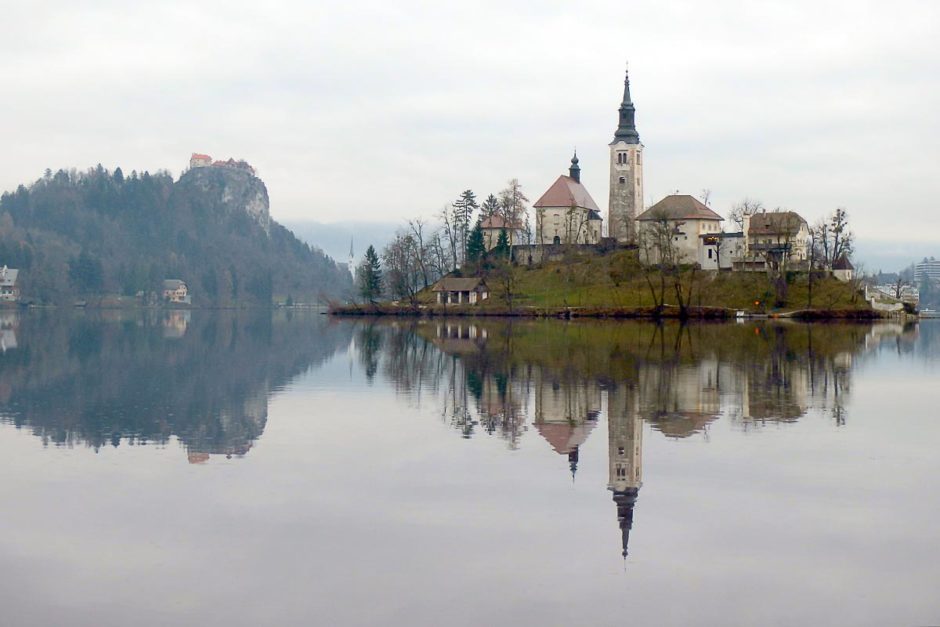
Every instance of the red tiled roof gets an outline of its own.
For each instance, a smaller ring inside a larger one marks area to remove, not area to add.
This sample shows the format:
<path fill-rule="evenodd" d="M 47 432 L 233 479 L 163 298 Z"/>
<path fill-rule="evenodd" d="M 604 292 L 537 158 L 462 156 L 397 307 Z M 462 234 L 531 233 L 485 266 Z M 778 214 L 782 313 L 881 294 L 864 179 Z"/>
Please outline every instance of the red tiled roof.
<path fill-rule="evenodd" d="M 636 219 L 640 221 L 658 220 L 664 217 L 669 220 L 687 220 L 691 219 L 708 220 L 723 220 L 723 218 L 695 198 L 690 195 L 669 195 L 664 198 L 639 215 Z"/>
<path fill-rule="evenodd" d="M 553 207 L 568 208 L 575 206 L 600 212 L 599 208 L 584 186 L 569 176 L 561 175 L 553 184 L 532 206 L 539 208 Z"/>
<path fill-rule="evenodd" d="M 592 421 L 577 425 L 568 422 L 560 423 L 536 423 L 535 428 L 540 433 L 558 454 L 566 454 L 584 444 L 596 424 Z"/>
<path fill-rule="evenodd" d="M 762 212 L 751 215 L 749 219 L 749 224 L 748 235 L 752 236 L 759 235 L 775 235 L 787 233 L 794 235 L 800 230 L 800 226 L 807 222 L 798 214 L 791 211 L 777 211 L 773 212 Z"/>
<path fill-rule="evenodd" d="M 483 220 L 481 224 L 481 229 L 507 229 L 511 228 L 516 229 L 520 229 L 523 227 L 517 221 L 513 227 L 511 223 L 501 216 L 493 215 Z"/>
<path fill-rule="evenodd" d="M 196 159 L 211 160 L 211 156 L 203 154 L 199 153 L 192 153 L 191 159 Z"/>

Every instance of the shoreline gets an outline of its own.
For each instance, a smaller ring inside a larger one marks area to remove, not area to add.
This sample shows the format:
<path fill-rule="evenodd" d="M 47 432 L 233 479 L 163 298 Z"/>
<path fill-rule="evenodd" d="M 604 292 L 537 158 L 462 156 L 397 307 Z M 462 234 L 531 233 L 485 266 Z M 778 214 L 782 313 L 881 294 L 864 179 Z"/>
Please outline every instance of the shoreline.
<path fill-rule="evenodd" d="M 591 307 L 548 307 L 544 308 L 526 307 L 451 307 L 425 306 L 416 307 L 386 304 L 364 305 L 331 305 L 327 312 L 329 316 L 344 317 L 378 316 L 431 318 L 438 317 L 476 317 L 558 318 L 563 319 L 585 318 L 594 319 L 633 319 L 654 320 L 663 319 L 718 320 L 722 321 L 764 319 L 825 320 L 845 320 L 850 321 L 887 319 L 884 315 L 874 310 L 858 309 L 835 310 L 819 309 L 761 312 L 746 311 L 715 307 L 688 307 L 684 313 L 676 306 L 667 306 L 661 311 L 651 308 Z"/>

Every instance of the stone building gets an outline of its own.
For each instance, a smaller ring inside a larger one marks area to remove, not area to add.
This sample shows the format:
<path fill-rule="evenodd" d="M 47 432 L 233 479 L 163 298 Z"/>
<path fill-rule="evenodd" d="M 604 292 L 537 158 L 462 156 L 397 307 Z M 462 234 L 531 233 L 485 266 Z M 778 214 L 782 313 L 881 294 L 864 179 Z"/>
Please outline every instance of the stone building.
<path fill-rule="evenodd" d="M 602 220 L 598 206 L 580 180 L 580 167 L 576 152 L 571 161 L 568 176 L 561 175 L 552 185 L 533 205 L 536 215 L 536 243 L 541 245 L 562 244 L 599 244 L 602 234 Z"/>
<path fill-rule="evenodd" d="M 205 154 L 197 153 L 192 153 L 190 161 L 190 168 L 208 167 L 212 165 L 212 160 L 211 156 Z"/>
<path fill-rule="evenodd" d="M 643 149 L 635 124 L 635 109 L 631 99 L 628 71 L 625 78 L 623 99 L 619 111 L 619 121 L 613 141 L 609 144 L 610 152 L 610 170 L 608 224 L 608 235 L 622 243 L 632 242 L 635 238 L 634 219 L 644 210 L 643 197 Z"/>

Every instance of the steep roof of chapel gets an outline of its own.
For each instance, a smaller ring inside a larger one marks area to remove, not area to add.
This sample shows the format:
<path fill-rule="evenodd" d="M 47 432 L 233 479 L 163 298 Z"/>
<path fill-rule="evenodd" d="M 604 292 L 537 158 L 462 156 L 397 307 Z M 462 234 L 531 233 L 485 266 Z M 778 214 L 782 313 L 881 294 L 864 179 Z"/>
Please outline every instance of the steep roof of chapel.
<path fill-rule="evenodd" d="M 683 194 L 668 195 L 635 218 L 640 221 L 658 220 L 664 217 L 669 220 L 723 220 L 723 218 L 691 195 Z"/>
<path fill-rule="evenodd" d="M 574 206 L 600 212 L 599 208 L 583 184 L 566 175 L 561 175 L 543 195 L 532 206 L 536 208 L 569 208 Z"/>

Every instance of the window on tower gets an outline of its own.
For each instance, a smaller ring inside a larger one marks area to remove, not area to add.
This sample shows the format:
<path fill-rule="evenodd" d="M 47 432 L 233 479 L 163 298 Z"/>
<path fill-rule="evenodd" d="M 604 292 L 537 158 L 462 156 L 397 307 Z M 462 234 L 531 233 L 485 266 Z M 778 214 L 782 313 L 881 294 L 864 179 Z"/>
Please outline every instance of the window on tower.
<path fill-rule="evenodd" d="M 623 176 L 619 177 L 619 184 L 625 184 L 625 177 L 621 177 Z"/>

